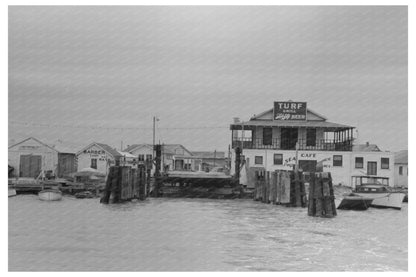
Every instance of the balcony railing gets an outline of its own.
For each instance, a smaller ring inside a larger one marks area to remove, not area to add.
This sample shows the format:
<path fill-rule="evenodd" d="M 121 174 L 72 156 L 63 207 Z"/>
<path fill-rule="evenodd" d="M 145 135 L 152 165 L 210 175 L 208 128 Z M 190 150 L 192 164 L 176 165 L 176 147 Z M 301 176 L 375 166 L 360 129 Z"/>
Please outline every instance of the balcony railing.
<path fill-rule="evenodd" d="M 264 149 L 287 150 L 296 150 L 296 140 L 283 140 L 274 138 L 270 141 L 266 141 L 262 139 L 258 139 L 244 138 L 243 142 L 241 138 L 232 141 L 232 146 L 233 148 L 242 146 L 245 149 Z M 333 140 L 325 139 L 316 140 L 315 143 L 308 141 L 304 139 L 298 139 L 299 146 L 299 150 L 308 150 L 331 151 L 351 151 L 353 146 L 352 140 L 338 141 Z"/>

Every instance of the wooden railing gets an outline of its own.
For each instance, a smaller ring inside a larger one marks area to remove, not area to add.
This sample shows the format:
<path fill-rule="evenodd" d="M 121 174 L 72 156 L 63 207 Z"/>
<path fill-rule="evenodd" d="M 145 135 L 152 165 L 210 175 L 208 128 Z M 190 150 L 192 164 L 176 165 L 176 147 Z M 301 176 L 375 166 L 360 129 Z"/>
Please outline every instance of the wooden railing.
<path fill-rule="evenodd" d="M 237 140 L 232 140 L 232 148 L 239 147 L 243 147 L 243 149 L 266 149 L 289 150 L 296 150 L 296 140 L 283 140 L 274 138 L 271 140 L 256 139 L 246 138 L 242 141 L 241 137 Z M 298 150 L 305 150 L 328 151 L 352 151 L 352 140 L 339 141 L 324 139 L 316 140 L 314 144 L 313 141 L 308 141 L 304 139 L 298 139 L 299 146 Z"/>

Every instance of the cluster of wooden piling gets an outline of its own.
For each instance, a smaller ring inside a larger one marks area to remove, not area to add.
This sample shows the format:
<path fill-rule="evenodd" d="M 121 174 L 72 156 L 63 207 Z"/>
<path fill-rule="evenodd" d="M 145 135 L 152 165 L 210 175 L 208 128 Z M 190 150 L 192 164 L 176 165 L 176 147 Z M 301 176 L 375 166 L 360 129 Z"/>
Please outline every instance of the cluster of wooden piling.
<path fill-rule="evenodd" d="M 281 170 L 271 171 L 254 171 L 255 177 L 254 175 L 255 189 L 253 195 L 254 200 L 264 202 L 262 203 L 281 204 L 290 207 L 306 207 L 306 201 L 305 184 L 302 172 L 287 171 Z"/>
<path fill-rule="evenodd" d="M 109 172 L 107 179 L 103 197 L 101 198 L 101 202 L 106 204 L 111 203 L 117 203 L 133 199 L 137 199 L 144 200 L 147 195 L 147 190 L 146 171 L 144 166 L 140 165 L 139 164 L 138 168 L 133 168 L 129 166 L 114 166 L 110 167 Z"/>
<path fill-rule="evenodd" d="M 334 198 L 334 193 L 331 174 L 328 172 L 322 172 L 318 173 L 309 173 L 306 177 L 309 183 L 309 193 L 308 214 L 309 216 L 326 217 L 333 217 L 337 215 Z"/>

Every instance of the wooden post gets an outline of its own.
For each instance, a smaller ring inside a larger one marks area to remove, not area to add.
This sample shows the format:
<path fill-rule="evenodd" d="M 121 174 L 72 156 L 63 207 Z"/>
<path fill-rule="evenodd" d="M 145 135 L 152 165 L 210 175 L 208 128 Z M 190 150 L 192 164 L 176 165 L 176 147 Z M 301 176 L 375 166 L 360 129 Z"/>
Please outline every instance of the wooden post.
<path fill-rule="evenodd" d="M 332 217 L 336 216 L 336 213 L 334 199 L 331 176 L 328 172 L 319 173 L 311 174 L 310 182 L 310 186 L 308 211 L 308 215 L 313 216 L 328 217 Z"/>
<path fill-rule="evenodd" d="M 271 173 L 270 188 L 270 192 L 269 199 L 270 203 L 275 204 L 276 204 L 277 192 L 277 173 L 278 172 L 274 171 L 272 172 Z"/>
<path fill-rule="evenodd" d="M 294 175 L 294 179 L 295 191 L 294 189 L 295 195 L 295 207 L 300 207 L 302 206 L 301 199 L 301 192 L 300 187 L 299 172 L 298 170 L 295 170 Z"/>
<path fill-rule="evenodd" d="M 265 203 L 266 203 L 267 199 L 266 197 L 267 195 L 267 187 L 265 173 L 267 172 L 263 171 L 262 172 L 262 182 L 261 180 L 262 186 L 262 202 Z"/>

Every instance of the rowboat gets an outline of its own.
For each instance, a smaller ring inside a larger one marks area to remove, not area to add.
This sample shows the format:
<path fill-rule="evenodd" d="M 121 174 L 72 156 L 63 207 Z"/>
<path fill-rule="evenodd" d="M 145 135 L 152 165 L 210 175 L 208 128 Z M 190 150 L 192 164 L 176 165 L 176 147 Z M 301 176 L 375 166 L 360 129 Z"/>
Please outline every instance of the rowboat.
<path fill-rule="evenodd" d="M 8 197 L 12 197 L 17 195 L 17 193 L 15 189 L 13 188 L 8 188 Z"/>
<path fill-rule="evenodd" d="M 62 193 L 60 190 L 54 189 L 45 189 L 41 191 L 38 194 L 39 199 L 45 201 L 54 201 L 61 200 L 62 198 Z"/>

